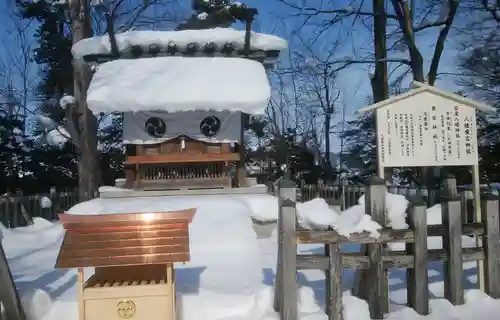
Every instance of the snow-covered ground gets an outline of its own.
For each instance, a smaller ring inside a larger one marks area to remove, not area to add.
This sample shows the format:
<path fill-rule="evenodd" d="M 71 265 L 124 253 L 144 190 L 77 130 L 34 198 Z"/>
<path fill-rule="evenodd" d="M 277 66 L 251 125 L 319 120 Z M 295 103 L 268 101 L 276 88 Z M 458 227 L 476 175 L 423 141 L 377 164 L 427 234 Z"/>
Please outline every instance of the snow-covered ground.
<path fill-rule="evenodd" d="M 71 208 L 68 212 L 74 214 L 98 214 L 102 213 L 171 210 L 196 207 L 197 212 L 190 227 L 192 260 L 186 264 L 177 266 L 177 280 L 178 306 L 182 320 L 275 320 L 279 317 L 272 311 L 273 289 L 277 251 L 276 233 L 267 238 L 259 238 L 253 229 L 252 220 L 272 221 L 277 219 L 277 199 L 268 195 L 234 195 L 229 198 L 221 196 L 188 196 L 126 199 L 95 199 Z M 19 289 L 30 320 L 77 320 L 76 279 L 76 270 L 54 270 L 54 265 L 64 232 L 62 224 L 36 218 L 34 225 L 11 230 L 0 227 L 4 247 L 17 285 Z M 469 290 L 466 294 L 466 305 L 454 307 L 443 298 L 442 269 L 440 263 L 429 263 L 429 272 L 432 314 L 426 317 L 420 317 L 411 309 L 404 307 L 406 300 L 405 269 L 394 269 L 390 271 L 391 312 L 386 318 L 395 320 L 495 318 L 500 312 L 500 301 L 494 300 L 475 290 Z M 361 204 L 341 213 L 334 213 L 322 199 L 316 199 L 298 206 L 299 221 L 304 227 L 331 225 L 343 234 L 365 230 L 376 236 L 378 225 L 366 216 Z M 302 320 L 314 320 L 327 319 L 323 311 L 324 303 L 324 272 L 317 270 L 308 270 L 299 272 L 299 308 Z M 348 294 L 354 273 L 350 270 L 344 270 L 344 290 L 345 320 L 369 320 L 368 307 L 366 303 Z M 402 197 L 388 195 L 389 217 L 393 226 L 404 228 L 404 213 L 407 204 Z M 475 263 L 464 263 L 467 290 L 476 287 Z M 440 207 L 436 206 L 427 210 L 429 223 L 440 223 Z M 315 245 L 299 245 L 300 253 L 318 252 L 322 247 Z M 430 247 L 436 248 L 441 246 L 439 239 L 429 239 Z M 348 252 L 360 249 L 352 244 L 342 248 Z M 464 245 L 472 245 L 473 239 L 464 236 Z M 86 274 L 92 274 L 90 267 Z"/>

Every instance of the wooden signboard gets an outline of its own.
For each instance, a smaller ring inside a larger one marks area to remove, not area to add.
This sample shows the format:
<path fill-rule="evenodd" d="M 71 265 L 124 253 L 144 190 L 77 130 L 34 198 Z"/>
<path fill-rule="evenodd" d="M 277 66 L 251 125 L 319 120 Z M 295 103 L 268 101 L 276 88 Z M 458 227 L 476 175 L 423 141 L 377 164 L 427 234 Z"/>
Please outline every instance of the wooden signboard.
<path fill-rule="evenodd" d="M 384 179 L 384 169 L 391 167 L 433 167 L 456 166 L 472 166 L 475 212 L 475 222 L 481 222 L 480 196 L 477 140 L 476 111 L 487 112 L 495 112 L 494 108 L 458 95 L 447 93 L 431 86 L 414 81 L 415 88 L 407 92 L 359 110 L 360 113 L 373 111 L 376 113 L 377 159 L 378 175 Z M 481 260 L 478 266 L 480 288 L 484 288 L 483 268 Z M 481 239 L 478 239 L 478 246 L 482 246 Z"/>

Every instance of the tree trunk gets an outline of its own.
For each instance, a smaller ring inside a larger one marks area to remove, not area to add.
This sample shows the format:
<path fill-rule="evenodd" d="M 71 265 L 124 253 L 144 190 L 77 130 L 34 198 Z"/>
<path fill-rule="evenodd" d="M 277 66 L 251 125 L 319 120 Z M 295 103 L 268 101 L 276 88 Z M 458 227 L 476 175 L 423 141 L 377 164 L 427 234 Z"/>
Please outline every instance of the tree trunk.
<path fill-rule="evenodd" d="M 371 81 L 374 103 L 376 103 L 388 99 L 389 95 L 388 75 L 387 66 L 386 29 L 387 21 L 384 3 L 384 0 L 373 0 L 374 18 L 374 42 L 375 68 L 375 72 Z"/>
<path fill-rule="evenodd" d="M 327 110 L 327 115 L 326 113 L 324 123 L 325 137 L 325 160 L 328 167 L 329 173 L 333 169 L 330 157 L 330 148 L 331 150 L 330 141 L 330 131 L 331 119 L 331 115 Z"/>
<path fill-rule="evenodd" d="M 374 75 L 371 79 L 371 83 L 374 102 L 375 103 L 382 101 L 389 98 L 389 89 L 387 65 L 386 30 L 387 20 L 386 16 L 384 0 L 373 0 L 374 20 L 374 41 L 375 69 Z M 368 299 L 369 288 L 367 288 L 369 275 L 368 270 L 356 271 L 352 293 L 357 297 L 364 300 Z M 367 246 L 363 245 L 361 248 L 361 252 L 367 253 Z M 383 310 L 388 310 L 388 302 L 384 301 Z M 376 126 L 376 113 L 374 113 L 373 120 L 373 125 Z M 385 291 L 389 289 L 384 286 Z M 387 270 L 384 271 L 387 277 Z"/>
<path fill-rule="evenodd" d="M 386 16 L 384 0 L 373 0 L 374 20 L 374 45 L 375 67 L 375 71 L 373 76 L 371 79 L 371 83 L 374 102 L 375 103 L 382 101 L 389 98 L 389 86 L 387 64 L 386 28 L 387 24 L 387 18 Z M 373 121 L 373 126 L 376 126 L 376 112 L 374 112 Z"/>
<path fill-rule="evenodd" d="M 93 198 L 96 192 L 100 182 L 101 170 L 97 145 L 97 119 L 87 107 L 86 102 L 86 93 L 91 80 L 92 74 L 87 66 L 84 65 L 82 61 L 74 61 L 74 95 L 77 101 L 78 117 L 76 126 L 78 129 L 78 137 L 71 137 L 76 140 L 79 161 L 78 165 L 79 185 L 79 201 L 85 201 Z M 70 2 L 70 10 L 72 21 L 72 43 L 74 44 L 81 40 L 92 36 L 92 31 L 90 21 L 90 13 L 88 0 L 76 0 Z"/>

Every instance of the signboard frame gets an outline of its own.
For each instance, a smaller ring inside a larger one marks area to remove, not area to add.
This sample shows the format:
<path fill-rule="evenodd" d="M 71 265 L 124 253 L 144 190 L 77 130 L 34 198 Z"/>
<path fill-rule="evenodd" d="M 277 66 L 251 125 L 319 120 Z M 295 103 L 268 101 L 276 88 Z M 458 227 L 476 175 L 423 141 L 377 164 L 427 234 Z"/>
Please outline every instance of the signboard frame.
<path fill-rule="evenodd" d="M 473 186 L 475 214 L 475 218 L 477 222 L 481 222 L 480 192 L 477 141 L 477 125 L 475 115 L 476 111 L 487 112 L 494 112 L 497 110 L 492 107 L 479 102 L 462 97 L 458 95 L 445 92 L 431 86 L 413 80 L 413 88 L 407 92 L 364 108 L 360 109 L 358 113 L 375 112 L 376 114 L 377 167 L 378 177 L 385 178 L 385 168 L 394 167 L 403 167 L 408 166 L 408 162 L 401 161 L 401 165 L 390 164 L 385 166 L 387 152 L 384 142 L 384 136 L 378 136 L 382 130 L 387 135 L 387 127 L 380 122 L 384 119 L 387 123 L 387 118 L 381 118 L 382 112 L 398 106 L 403 100 L 410 101 L 413 99 L 421 98 L 425 95 L 430 96 L 419 101 L 424 105 L 418 107 L 425 109 L 434 106 L 435 112 L 439 108 L 439 104 L 432 101 L 425 101 L 433 97 L 437 100 L 452 102 L 454 106 L 458 106 L 461 111 L 469 109 L 469 115 L 474 115 L 470 120 L 469 127 L 465 127 L 463 121 L 459 121 L 460 131 L 459 129 L 460 136 L 456 137 L 455 144 L 455 155 L 460 154 L 466 146 L 465 144 L 473 141 L 475 146 L 473 153 L 466 161 L 458 162 L 452 164 L 444 158 L 441 152 L 441 159 L 436 156 L 433 162 L 428 160 L 428 157 L 418 165 L 416 163 L 409 166 L 414 167 L 459 166 L 472 166 Z M 481 290 L 484 290 L 484 270 L 483 261 L 478 261 L 478 278 Z M 445 123 L 431 123 L 442 119 L 434 119 L 430 113 L 427 125 L 434 129 L 443 126 L 447 126 L 447 120 L 445 115 Z M 473 130 L 468 137 L 464 137 L 463 146 L 458 146 L 466 129 Z M 413 151 L 412 156 L 415 157 L 422 156 Z M 477 244 L 479 246 L 483 245 L 481 239 L 478 239 Z M 447 136 L 445 133 L 437 136 L 442 138 Z M 434 155 L 439 155 L 438 151 L 434 150 Z M 406 128 L 404 128 L 403 135 L 406 135 Z M 416 113 L 412 110 L 414 113 L 404 113 L 407 115 Z M 443 110 L 446 112 L 451 112 L 451 110 Z M 451 115 L 455 116 L 455 112 Z M 436 128 L 432 127 L 436 124 Z M 434 140 L 434 134 L 432 136 Z"/>

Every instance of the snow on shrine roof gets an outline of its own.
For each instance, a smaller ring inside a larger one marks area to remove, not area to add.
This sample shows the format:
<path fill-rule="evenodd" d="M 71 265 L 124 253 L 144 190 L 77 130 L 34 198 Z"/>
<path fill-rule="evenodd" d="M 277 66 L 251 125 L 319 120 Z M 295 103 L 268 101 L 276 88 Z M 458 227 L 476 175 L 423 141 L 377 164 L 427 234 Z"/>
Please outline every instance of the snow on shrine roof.
<path fill-rule="evenodd" d="M 395 96 L 377 103 L 358 110 L 359 113 L 362 113 L 374 111 L 379 108 L 388 107 L 392 104 L 397 102 L 403 100 L 424 92 L 429 92 L 433 94 L 456 102 L 463 105 L 471 107 L 483 112 L 492 112 L 496 111 L 496 109 L 480 102 L 465 98 L 456 94 L 446 92 L 429 85 L 415 81 L 413 81 L 414 88 L 405 93 Z"/>
<path fill-rule="evenodd" d="M 87 106 L 93 113 L 109 112 L 168 111 L 168 112 L 202 110 L 231 111 L 239 111 L 254 115 L 263 114 L 270 98 L 271 90 L 265 70 L 261 63 L 243 58 L 177 57 L 159 57 L 161 58 L 122 59 L 108 62 L 99 66 L 90 84 L 87 95 Z"/>
<path fill-rule="evenodd" d="M 155 31 L 151 30 L 137 31 L 132 31 L 116 34 L 116 39 L 119 51 L 126 51 L 132 46 L 148 47 L 152 45 L 156 45 L 162 47 L 166 47 L 174 45 L 178 46 L 181 50 L 185 49 L 188 44 L 195 43 L 202 46 L 213 42 L 216 46 L 223 46 L 228 43 L 233 43 L 236 49 L 241 49 L 244 47 L 245 31 L 242 31 L 230 28 L 211 28 L 213 29 L 170 31 Z M 109 36 L 97 36 L 90 38 L 84 39 L 73 45 L 72 52 L 74 59 L 80 59 L 87 55 L 98 54 L 109 54 L 111 50 Z M 276 51 L 281 51 L 287 48 L 287 41 L 276 36 L 260 33 L 252 32 L 251 36 L 250 47 L 251 50 Z"/>

